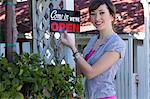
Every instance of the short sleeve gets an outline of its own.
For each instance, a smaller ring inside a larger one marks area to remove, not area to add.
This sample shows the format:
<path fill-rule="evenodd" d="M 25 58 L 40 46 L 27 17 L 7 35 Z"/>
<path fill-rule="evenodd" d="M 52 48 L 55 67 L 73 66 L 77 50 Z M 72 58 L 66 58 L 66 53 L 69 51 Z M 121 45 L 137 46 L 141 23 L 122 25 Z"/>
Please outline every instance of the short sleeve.
<path fill-rule="evenodd" d="M 105 50 L 105 52 L 113 52 L 114 51 L 119 53 L 122 59 L 123 57 L 124 59 L 125 54 L 126 46 L 125 42 L 122 40 L 119 40 L 115 41 L 111 43 L 108 44 Z"/>

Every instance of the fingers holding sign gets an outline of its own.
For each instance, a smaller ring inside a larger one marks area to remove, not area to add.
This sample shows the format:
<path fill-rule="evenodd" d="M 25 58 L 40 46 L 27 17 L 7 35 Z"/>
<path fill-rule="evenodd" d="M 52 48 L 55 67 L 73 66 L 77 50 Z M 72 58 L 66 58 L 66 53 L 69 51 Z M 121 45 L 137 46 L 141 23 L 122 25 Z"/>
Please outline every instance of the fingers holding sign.
<path fill-rule="evenodd" d="M 61 42 L 68 47 L 71 48 L 75 46 L 75 42 L 68 34 L 65 29 L 62 29 L 60 33 L 61 33 Z"/>

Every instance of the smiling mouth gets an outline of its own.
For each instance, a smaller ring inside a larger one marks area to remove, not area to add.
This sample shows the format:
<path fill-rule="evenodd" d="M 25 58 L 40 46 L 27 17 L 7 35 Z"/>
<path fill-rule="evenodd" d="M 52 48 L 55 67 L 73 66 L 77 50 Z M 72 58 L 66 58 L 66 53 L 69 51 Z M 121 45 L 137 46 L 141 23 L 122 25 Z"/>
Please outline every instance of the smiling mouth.
<path fill-rule="evenodd" d="M 95 23 L 96 25 L 97 26 L 101 26 L 103 22 L 99 22 Z"/>
<path fill-rule="evenodd" d="M 100 25 L 104 22 L 97 22 L 94 24 L 99 25 Z"/>

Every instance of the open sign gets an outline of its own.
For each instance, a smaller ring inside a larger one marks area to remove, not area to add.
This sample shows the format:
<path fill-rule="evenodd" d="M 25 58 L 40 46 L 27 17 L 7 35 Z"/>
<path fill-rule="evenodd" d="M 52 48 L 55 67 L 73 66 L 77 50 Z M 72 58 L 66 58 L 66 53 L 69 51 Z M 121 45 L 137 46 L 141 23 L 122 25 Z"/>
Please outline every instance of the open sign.
<path fill-rule="evenodd" d="M 50 31 L 53 32 L 58 32 L 62 30 L 63 29 L 64 29 L 69 33 L 79 33 L 80 31 L 80 12 L 78 11 L 62 10 L 55 9 L 51 9 L 50 12 Z"/>

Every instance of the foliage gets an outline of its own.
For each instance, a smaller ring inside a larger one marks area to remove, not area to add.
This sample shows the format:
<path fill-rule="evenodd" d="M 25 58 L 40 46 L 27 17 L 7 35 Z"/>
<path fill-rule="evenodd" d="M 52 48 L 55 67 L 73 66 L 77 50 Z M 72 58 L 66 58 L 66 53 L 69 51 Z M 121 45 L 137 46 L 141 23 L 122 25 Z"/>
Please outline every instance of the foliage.
<path fill-rule="evenodd" d="M 14 53 L 14 62 L 12 63 L 8 63 L 7 59 L 1 57 L 0 60 L 0 99 L 11 99 L 9 98 L 16 99 L 23 99 L 26 97 L 34 98 L 36 99 L 40 99 L 43 97 L 51 98 L 55 97 L 56 98 L 60 98 L 64 97 L 66 99 L 66 97 L 68 97 L 72 95 L 72 93 L 76 93 L 78 97 L 79 96 L 83 95 L 83 91 L 82 80 L 81 81 L 82 76 L 81 75 L 77 76 L 76 77 L 72 69 L 67 65 L 65 65 L 57 64 L 57 66 L 51 65 L 46 64 L 43 59 L 40 58 L 37 54 L 33 54 L 29 55 L 30 54 L 25 53 L 21 55 Z M 47 92 L 49 94 L 44 94 Z"/>
<path fill-rule="evenodd" d="M 67 97 L 71 96 L 74 91 L 76 92 L 78 96 L 80 96 L 84 93 L 82 93 L 83 89 L 82 84 L 82 79 L 81 81 L 82 76 L 80 75 L 76 77 L 73 73 L 73 70 L 67 65 L 59 65 L 57 66 L 49 66 L 47 70 L 46 68 L 45 71 L 48 75 L 49 73 L 49 78 L 48 76 L 49 82 L 48 91 L 50 92 L 51 96 L 50 96 L 51 98 L 55 96 L 57 96 L 57 98 L 64 97 L 64 99 L 67 99 Z"/>

